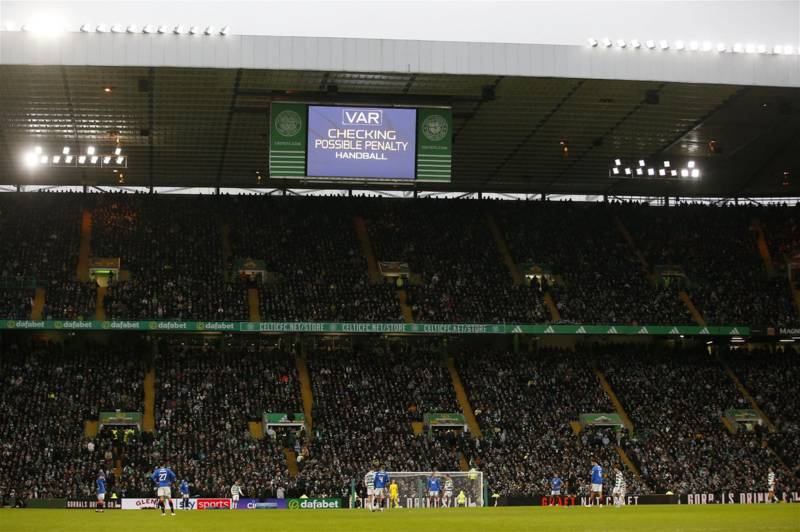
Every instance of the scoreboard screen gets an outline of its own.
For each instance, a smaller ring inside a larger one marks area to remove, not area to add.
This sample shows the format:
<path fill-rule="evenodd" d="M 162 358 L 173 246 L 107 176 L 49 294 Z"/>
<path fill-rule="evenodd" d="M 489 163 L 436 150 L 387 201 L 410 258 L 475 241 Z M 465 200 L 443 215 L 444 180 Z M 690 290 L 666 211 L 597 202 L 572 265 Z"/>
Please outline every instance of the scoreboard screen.
<path fill-rule="evenodd" d="M 387 181 L 412 183 L 416 181 L 449 182 L 451 177 L 452 145 L 452 114 L 450 108 L 379 107 L 324 105 L 276 102 L 271 105 L 270 154 L 270 178 L 309 179 L 332 181 Z"/>

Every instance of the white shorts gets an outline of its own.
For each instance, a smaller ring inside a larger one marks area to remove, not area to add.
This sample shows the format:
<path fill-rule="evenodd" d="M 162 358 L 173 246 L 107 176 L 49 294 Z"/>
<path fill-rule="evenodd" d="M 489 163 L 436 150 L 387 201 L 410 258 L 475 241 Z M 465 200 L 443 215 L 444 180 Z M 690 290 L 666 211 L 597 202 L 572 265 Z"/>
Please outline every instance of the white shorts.
<path fill-rule="evenodd" d="M 561 494 L 560 490 L 551 490 L 551 496 L 560 496 Z"/>
<path fill-rule="evenodd" d="M 189 494 L 184 493 L 183 495 L 182 493 L 182 497 L 183 499 L 187 499 L 189 498 Z"/>
<path fill-rule="evenodd" d="M 158 497 L 162 497 L 171 498 L 171 491 L 170 487 L 159 487 L 157 490 L 157 495 Z"/>
<path fill-rule="evenodd" d="M 429 491 L 428 494 L 429 497 L 438 497 L 440 492 L 438 491 Z"/>
<path fill-rule="evenodd" d="M 624 497 L 625 495 L 625 490 L 616 488 L 614 488 L 612 492 L 612 495 L 619 497 Z"/>
<path fill-rule="evenodd" d="M 772 492 L 775 491 L 775 486 L 774 484 L 772 485 L 768 485 L 768 492 Z"/>
<path fill-rule="evenodd" d="M 593 493 L 598 492 L 602 493 L 602 484 L 591 484 L 591 490 Z"/>
<path fill-rule="evenodd" d="M 103 501 L 105 498 L 105 493 L 98 493 L 97 496 L 97 500 L 99 501 Z"/>
<path fill-rule="evenodd" d="M 375 487 L 373 491 L 374 496 L 385 496 L 385 493 L 386 489 L 384 488 L 379 488 Z"/>
<path fill-rule="evenodd" d="M 375 494 L 375 489 L 373 488 L 367 488 L 367 496 L 374 496 Z"/>
<path fill-rule="evenodd" d="M 239 495 L 234 495 L 233 494 L 232 499 L 234 502 L 238 502 L 240 497 Z"/>
<path fill-rule="evenodd" d="M 444 497 L 448 498 L 452 498 L 453 494 L 453 492 L 451 491 L 445 491 L 444 493 Z"/>

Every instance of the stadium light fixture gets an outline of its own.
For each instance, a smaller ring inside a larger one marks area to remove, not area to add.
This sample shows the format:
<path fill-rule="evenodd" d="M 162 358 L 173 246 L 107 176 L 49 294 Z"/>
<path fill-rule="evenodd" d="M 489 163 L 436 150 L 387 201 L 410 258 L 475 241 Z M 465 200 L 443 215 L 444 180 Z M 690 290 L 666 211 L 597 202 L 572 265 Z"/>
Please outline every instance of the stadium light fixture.
<path fill-rule="evenodd" d="M 66 164 L 71 164 L 74 158 L 74 156 L 72 155 L 66 155 L 64 159 Z"/>
<path fill-rule="evenodd" d="M 675 169 L 674 169 L 670 171 L 671 178 L 672 177 L 677 177 L 678 175 L 678 171 Z"/>
<path fill-rule="evenodd" d="M 184 34 L 185 32 L 185 28 L 181 25 L 177 25 L 176 27 L 175 25 L 173 32 L 178 35 Z"/>
<path fill-rule="evenodd" d="M 101 23 L 102 24 L 98 24 L 95 28 L 95 31 L 98 33 L 107 33 L 108 31 L 108 29 L 106 25 Z"/>
<path fill-rule="evenodd" d="M 687 169 L 681 169 L 681 177 L 685 177 L 684 178 L 689 176 L 689 170 Z"/>
<path fill-rule="evenodd" d="M 711 51 L 713 47 L 712 43 L 709 41 L 703 41 L 701 48 L 702 51 L 707 52 Z"/>
<path fill-rule="evenodd" d="M 207 26 L 205 29 L 204 34 L 208 36 L 212 35 L 214 33 L 214 29 L 213 26 Z"/>
<path fill-rule="evenodd" d="M 664 40 L 662 40 L 659 42 L 659 46 L 662 51 L 664 51 L 668 50 L 670 46 L 668 41 Z"/>
<path fill-rule="evenodd" d="M 733 46 L 733 52 L 736 53 L 743 53 L 744 51 L 744 45 L 740 43 L 735 43 Z"/>
<path fill-rule="evenodd" d="M 637 168 L 636 170 L 636 174 L 641 176 L 642 174 L 643 176 L 643 169 L 641 168 Z"/>
<path fill-rule="evenodd" d="M 118 156 L 121 154 L 121 149 L 120 147 L 116 147 L 114 151 L 114 154 Z"/>
<path fill-rule="evenodd" d="M 54 18 L 49 18 L 45 17 L 35 21 L 31 24 L 26 24 L 22 26 L 22 30 L 44 37 L 51 37 L 56 36 L 64 32 L 64 28 L 60 21 Z"/>
<path fill-rule="evenodd" d="M 745 52 L 749 54 L 757 53 L 756 52 L 756 45 L 751 43 L 749 43 L 745 45 Z"/>
<path fill-rule="evenodd" d="M 124 157 L 120 156 L 116 157 L 115 161 L 117 165 L 121 165 L 124 161 Z"/>
<path fill-rule="evenodd" d="M 37 159 L 37 154 L 33 152 L 27 152 L 23 157 L 23 159 L 25 166 L 30 168 L 34 167 L 37 163 L 38 157 Z"/>
<path fill-rule="evenodd" d="M 189 30 L 189 34 L 191 35 L 195 35 L 199 32 L 199 28 L 196 26 L 191 26 Z"/>
<path fill-rule="evenodd" d="M 54 155 L 52 158 L 53 165 L 54 164 L 59 164 L 61 159 L 60 155 Z"/>
<path fill-rule="evenodd" d="M 682 41 L 680 40 L 675 42 L 675 49 L 679 51 L 683 51 L 685 48 L 685 43 Z"/>
<path fill-rule="evenodd" d="M 761 54 L 765 54 L 767 52 L 767 48 L 766 45 L 762 44 L 758 44 L 756 48 L 757 53 Z"/>
<path fill-rule="evenodd" d="M 90 159 L 91 164 L 96 164 L 99 158 L 100 157 L 96 155 L 92 155 Z"/>
<path fill-rule="evenodd" d="M 155 26 L 151 24 L 147 24 L 143 27 L 142 32 L 146 34 L 150 34 L 154 33 L 155 29 Z"/>
<path fill-rule="evenodd" d="M 696 41 L 691 41 L 689 44 L 689 49 L 692 51 L 698 51 L 700 47 L 699 43 Z"/>
<path fill-rule="evenodd" d="M 48 159 L 49 160 L 47 155 L 41 155 L 39 161 L 41 164 L 45 165 L 48 163 Z"/>
<path fill-rule="evenodd" d="M 662 168 L 663 169 L 659 169 L 659 176 L 663 177 L 666 176 L 666 170 Z"/>
<path fill-rule="evenodd" d="M 695 167 L 695 162 L 691 160 L 687 162 L 687 167 L 691 169 Z"/>
<path fill-rule="evenodd" d="M 642 158 L 642 160 L 639 160 L 638 163 L 640 167 L 644 167 L 645 166 L 645 162 Z"/>
<path fill-rule="evenodd" d="M 138 31 L 138 26 L 135 24 L 130 24 L 129 26 L 128 24 L 126 31 L 131 34 L 139 32 Z"/>
<path fill-rule="evenodd" d="M 225 36 L 229 34 L 230 29 L 227 25 L 220 29 L 219 33 L 221 36 Z M 595 43 L 593 46 L 596 46 L 596 40 Z"/>
<path fill-rule="evenodd" d="M 78 158 L 78 164 L 84 164 L 86 160 L 86 156 L 84 155 L 80 155 Z"/>
<path fill-rule="evenodd" d="M 62 154 L 67 155 L 70 153 L 70 148 L 66 146 L 62 148 Z"/>
<path fill-rule="evenodd" d="M 654 168 L 648 168 L 647 171 L 648 176 L 653 176 L 655 175 L 655 171 Z"/>
<path fill-rule="evenodd" d="M 693 169 L 691 172 L 691 177 L 694 178 L 698 178 L 700 177 L 700 173 L 698 169 Z"/>
<path fill-rule="evenodd" d="M 635 49 L 640 49 L 641 47 L 641 42 L 637 39 L 632 39 L 630 42 L 631 47 Z"/>
<path fill-rule="evenodd" d="M 727 48 L 726 44 L 721 42 L 716 44 L 716 50 L 718 53 L 722 53 L 726 52 Z"/>
<path fill-rule="evenodd" d="M 157 30 L 159 34 L 164 34 L 169 32 L 170 31 L 168 27 L 165 25 L 159 25 Z"/>
<path fill-rule="evenodd" d="M 627 47 L 627 44 L 625 40 L 623 39 L 618 39 L 616 42 L 617 47 L 621 48 L 623 49 Z"/>
<path fill-rule="evenodd" d="M 109 164 L 111 160 L 111 156 L 104 156 L 103 159 L 103 164 L 105 164 L 105 165 Z"/>
<path fill-rule="evenodd" d="M 615 175 L 619 175 L 620 172 L 618 167 L 614 167 L 613 169 L 612 167 L 612 173 Z"/>
<path fill-rule="evenodd" d="M 615 167 L 616 166 L 621 166 L 621 159 L 618 158 L 614 160 Z"/>
<path fill-rule="evenodd" d="M 42 154 L 42 150 L 43 151 L 41 146 L 36 146 L 34 149 L 35 154 L 39 155 Z"/>
<path fill-rule="evenodd" d="M 651 50 L 655 48 L 656 46 L 656 45 L 655 41 L 651 40 L 647 40 L 645 44 L 646 47 Z"/>
<path fill-rule="evenodd" d="M 627 167 L 624 170 L 625 175 L 631 175 L 632 173 L 631 168 Z"/>
<path fill-rule="evenodd" d="M 123 33 L 125 30 L 124 26 L 120 24 L 113 24 L 111 27 L 111 32 L 114 33 Z"/>
<path fill-rule="evenodd" d="M 669 160 L 665 160 L 663 164 L 663 165 L 665 168 L 669 168 L 670 166 L 670 162 Z"/>
<path fill-rule="evenodd" d="M 790 45 L 784 45 L 783 48 L 783 54 L 786 55 L 793 55 L 794 51 L 793 47 Z"/>
<path fill-rule="evenodd" d="M 608 48 L 612 46 L 612 41 L 607 37 L 605 38 L 603 38 L 602 42 L 604 46 L 604 47 Z"/>
<path fill-rule="evenodd" d="M 93 30 L 92 26 L 90 24 L 86 23 L 80 26 L 80 32 L 87 33 L 92 32 Z"/>
<path fill-rule="evenodd" d="M 15 23 L 11 21 L 7 21 L 4 25 L 5 32 L 6 31 L 10 32 L 14 31 L 17 31 L 18 29 Z"/>
<path fill-rule="evenodd" d="M 87 155 L 94 156 L 96 151 L 94 146 L 89 146 L 87 149 Z"/>

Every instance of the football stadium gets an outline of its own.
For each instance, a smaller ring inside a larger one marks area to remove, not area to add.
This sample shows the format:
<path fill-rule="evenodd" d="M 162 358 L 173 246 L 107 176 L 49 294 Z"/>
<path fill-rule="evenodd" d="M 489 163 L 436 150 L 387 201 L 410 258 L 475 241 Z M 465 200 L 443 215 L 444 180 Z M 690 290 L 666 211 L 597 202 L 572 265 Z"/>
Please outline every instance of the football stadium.
<path fill-rule="evenodd" d="M 168 530 L 329 530 L 800 531 L 800 2 L 793 0 L 694 1 L 186 1 L 0 1 L 0 531 Z"/>

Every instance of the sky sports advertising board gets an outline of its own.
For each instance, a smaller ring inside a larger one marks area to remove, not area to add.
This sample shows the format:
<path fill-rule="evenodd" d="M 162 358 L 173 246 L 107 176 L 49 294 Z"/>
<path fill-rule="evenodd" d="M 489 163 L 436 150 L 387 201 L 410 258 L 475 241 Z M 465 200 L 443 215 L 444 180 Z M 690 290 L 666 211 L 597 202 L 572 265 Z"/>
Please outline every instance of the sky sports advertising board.
<path fill-rule="evenodd" d="M 452 113 L 450 108 L 410 108 L 392 107 L 330 106 L 296 103 L 276 102 L 271 105 L 270 156 L 270 177 L 275 178 L 359 181 L 391 181 L 396 183 L 422 181 L 449 182 L 451 177 L 452 147 Z"/>

